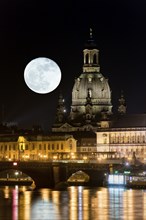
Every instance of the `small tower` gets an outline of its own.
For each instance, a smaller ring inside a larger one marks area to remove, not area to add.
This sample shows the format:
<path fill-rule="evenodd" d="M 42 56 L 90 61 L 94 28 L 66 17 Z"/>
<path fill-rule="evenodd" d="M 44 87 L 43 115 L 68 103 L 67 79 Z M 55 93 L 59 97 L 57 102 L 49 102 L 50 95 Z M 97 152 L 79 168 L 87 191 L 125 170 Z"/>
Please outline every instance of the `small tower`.
<path fill-rule="evenodd" d="M 60 123 L 64 121 L 66 117 L 66 113 L 65 102 L 63 97 L 61 93 L 60 92 L 58 103 L 56 117 L 56 122 L 59 122 Z"/>
<path fill-rule="evenodd" d="M 103 128 L 109 128 L 110 126 L 110 121 L 109 120 L 107 111 L 102 110 L 104 111 L 101 112 L 101 116 L 100 127 Z"/>
<path fill-rule="evenodd" d="M 118 112 L 121 116 L 122 115 L 126 113 L 126 105 L 123 93 L 123 91 L 121 91 L 121 96 L 119 100 Z"/>
<path fill-rule="evenodd" d="M 93 35 L 91 27 L 90 30 L 90 35 L 88 40 L 85 45 L 86 48 L 83 50 L 84 62 L 83 68 L 83 72 L 100 72 L 99 59 L 99 50 L 98 50 L 95 42 L 93 38 Z"/>

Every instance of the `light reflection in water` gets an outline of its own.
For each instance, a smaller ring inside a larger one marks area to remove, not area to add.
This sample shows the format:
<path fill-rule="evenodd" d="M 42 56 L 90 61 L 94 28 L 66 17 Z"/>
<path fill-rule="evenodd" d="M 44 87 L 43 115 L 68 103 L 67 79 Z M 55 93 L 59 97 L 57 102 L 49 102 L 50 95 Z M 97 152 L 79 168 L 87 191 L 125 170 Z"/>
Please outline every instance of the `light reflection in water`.
<path fill-rule="evenodd" d="M 4 189 L 4 198 L 7 199 L 10 197 L 10 191 L 8 186 L 5 186 Z"/>
<path fill-rule="evenodd" d="M 16 187 L 12 190 L 12 220 L 18 220 L 18 186 L 14 186 Z"/>
<path fill-rule="evenodd" d="M 24 201 L 21 202 L 24 204 L 24 219 L 26 220 L 30 218 L 31 208 L 31 192 L 30 191 L 26 191 L 24 194 Z M 22 218 L 21 216 L 20 220 Z"/>
<path fill-rule="evenodd" d="M 108 198 L 109 204 L 108 202 L 109 209 L 109 213 L 110 217 L 112 215 L 114 219 L 118 219 L 122 218 L 122 214 L 123 215 L 121 207 L 123 199 L 124 188 L 119 188 L 121 187 L 117 188 L 112 187 L 108 189 L 109 193 L 109 200 Z"/>
<path fill-rule="evenodd" d="M 95 195 L 97 195 L 94 198 L 94 204 L 93 202 L 94 208 L 94 215 L 99 217 L 97 218 L 100 220 L 102 220 L 107 219 L 108 213 L 108 204 L 109 206 L 108 201 L 109 201 L 108 198 L 108 193 L 107 189 L 102 188 L 104 189 L 102 190 L 97 191 Z"/>
<path fill-rule="evenodd" d="M 89 220 L 93 219 L 104 220 L 111 220 L 115 219 L 120 220 L 139 220 L 146 219 L 146 190 L 129 190 L 122 188 L 91 188 L 72 186 L 67 189 L 67 191 L 56 191 L 48 189 L 43 189 L 31 191 L 27 191 L 27 189 L 23 187 L 10 187 L 5 187 L 0 189 L 0 219 L 5 220 L 71 220 Z"/>
<path fill-rule="evenodd" d="M 71 187 L 69 193 L 69 199 L 70 197 L 69 202 L 69 214 L 70 212 L 69 219 L 72 220 L 76 220 L 78 217 L 78 211 L 77 209 L 78 205 L 77 207 L 78 201 L 77 202 L 78 198 L 78 195 L 77 197 L 78 193 L 78 188 L 76 187 Z"/>
<path fill-rule="evenodd" d="M 143 219 L 146 219 L 146 191 L 144 192 L 143 201 Z"/>

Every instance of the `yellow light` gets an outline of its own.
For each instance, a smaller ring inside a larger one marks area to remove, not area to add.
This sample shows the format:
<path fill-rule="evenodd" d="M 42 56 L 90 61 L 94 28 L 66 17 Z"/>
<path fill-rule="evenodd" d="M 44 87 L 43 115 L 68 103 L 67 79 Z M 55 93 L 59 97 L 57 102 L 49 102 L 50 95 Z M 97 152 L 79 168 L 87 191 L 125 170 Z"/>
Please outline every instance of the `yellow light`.
<path fill-rule="evenodd" d="M 75 159 L 76 157 L 73 153 L 71 156 L 72 159 Z"/>
<path fill-rule="evenodd" d="M 84 156 L 83 159 L 86 160 L 87 158 L 87 156 Z"/>

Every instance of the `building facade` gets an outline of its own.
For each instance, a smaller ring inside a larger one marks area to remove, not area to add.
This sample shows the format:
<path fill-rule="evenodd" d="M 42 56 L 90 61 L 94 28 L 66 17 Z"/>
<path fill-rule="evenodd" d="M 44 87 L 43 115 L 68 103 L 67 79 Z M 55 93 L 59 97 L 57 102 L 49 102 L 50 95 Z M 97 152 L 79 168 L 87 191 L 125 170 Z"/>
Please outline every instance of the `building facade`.
<path fill-rule="evenodd" d="M 135 114 L 127 115 L 125 114 L 120 117 L 114 122 L 113 123 L 111 127 L 107 128 L 102 128 L 97 130 L 96 133 L 97 148 L 97 152 L 113 152 L 116 153 L 111 156 L 114 158 L 124 158 L 130 162 L 138 161 L 146 164 L 146 114 Z"/>
<path fill-rule="evenodd" d="M 76 149 L 76 141 L 72 135 L 62 135 L 58 136 L 52 135 L 44 136 L 40 135 L 34 136 L 28 136 L 8 135 L 9 136 L 3 135 L 5 136 L 0 136 L 0 160 L 15 161 L 19 160 L 24 161 L 35 161 L 35 160 L 39 161 L 62 159 L 70 159 L 74 154 L 77 150 Z"/>
<path fill-rule="evenodd" d="M 77 151 L 83 153 L 91 151 L 95 156 L 96 159 L 116 158 L 129 160 L 130 161 L 135 161 L 137 160 L 146 163 L 146 141 L 145 143 L 146 135 L 146 120 L 144 114 L 130 115 L 126 114 L 127 105 L 122 91 L 119 100 L 119 104 L 116 113 L 113 114 L 112 110 L 111 91 L 108 81 L 102 74 L 100 70 L 99 57 L 99 51 L 92 35 L 92 30 L 90 30 L 90 36 L 83 51 L 83 71 L 79 77 L 75 79 L 75 82 L 72 91 L 72 96 L 71 109 L 67 118 L 66 116 L 65 105 L 63 97 L 59 99 L 59 104 L 57 109 L 56 120 L 52 128 L 53 133 L 54 132 L 72 133 L 74 135 L 77 131 L 82 133 L 82 142 L 77 136 Z M 92 132 L 96 134 L 96 139 L 93 134 L 92 138 L 87 133 Z M 88 145 L 85 144 L 85 139 L 88 139 Z M 92 143 L 96 142 L 96 144 Z"/>

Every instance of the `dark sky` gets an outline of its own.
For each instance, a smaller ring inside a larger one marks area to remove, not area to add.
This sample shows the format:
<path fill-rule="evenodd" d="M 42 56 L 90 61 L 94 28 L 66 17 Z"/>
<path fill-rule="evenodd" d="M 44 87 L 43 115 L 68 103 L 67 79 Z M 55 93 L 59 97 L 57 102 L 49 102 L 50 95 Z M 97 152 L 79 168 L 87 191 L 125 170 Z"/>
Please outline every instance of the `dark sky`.
<path fill-rule="evenodd" d="M 89 36 L 89 28 L 92 27 L 94 37 L 100 51 L 100 64 L 102 74 L 109 79 L 109 83 L 112 91 L 112 101 L 115 110 L 121 89 L 123 89 L 127 104 L 127 111 L 130 113 L 141 113 L 146 112 L 146 38 L 146 4 L 145 0 L 112 1 L 104 0 L 92 0 L 88 1 L 76 0 L 71 1 L 28 0 L 1 0 L 0 7 L 0 72 L 1 76 L 0 85 L 0 118 L 8 122 L 17 123 L 21 127 L 26 127 L 35 124 L 39 124 L 43 127 L 50 127 L 52 123 L 60 89 L 61 89 L 68 104 L 71 100 L 71 92 L 75 77 L 80 75 L 82 71 L 83 59 L 83 55 L 82 51 L 85 43 Z M 24 82 L 24 69 L 28 62 L 37 57 L 47 57 L 53 59 L 60 66 L 62 73 L 62 79 L 59 87 L 54 91 L 49 94 L 43 95 L 36 94 L 29 89 Z"/>

